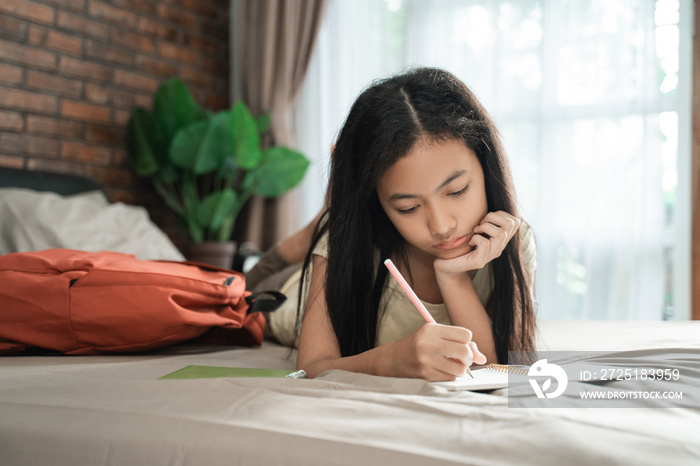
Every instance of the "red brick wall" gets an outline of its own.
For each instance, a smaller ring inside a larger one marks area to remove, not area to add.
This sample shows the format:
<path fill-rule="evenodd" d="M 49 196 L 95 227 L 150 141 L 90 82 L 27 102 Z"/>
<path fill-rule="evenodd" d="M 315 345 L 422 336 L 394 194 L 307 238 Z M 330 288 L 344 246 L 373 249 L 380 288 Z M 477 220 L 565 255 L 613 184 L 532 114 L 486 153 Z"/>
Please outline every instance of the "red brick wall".
<path fill-rule="evenodd" d="M 188 84 L 198 102 L 214 110 L 227 107 L 229 91 L 228 0 L 0 0 L 0 166 L 86 174 L 104 183 L 114 200 L 147 205 L 155 221 L 170 230 L 173 220 L 166 212 L 146 180 L 136 178 L 129 169 L 125 147 L 125 128 L 132 110 L 137 105 L 150 108 L 153 94 L 160 83 L 171 76 L 179 76 Z"/>

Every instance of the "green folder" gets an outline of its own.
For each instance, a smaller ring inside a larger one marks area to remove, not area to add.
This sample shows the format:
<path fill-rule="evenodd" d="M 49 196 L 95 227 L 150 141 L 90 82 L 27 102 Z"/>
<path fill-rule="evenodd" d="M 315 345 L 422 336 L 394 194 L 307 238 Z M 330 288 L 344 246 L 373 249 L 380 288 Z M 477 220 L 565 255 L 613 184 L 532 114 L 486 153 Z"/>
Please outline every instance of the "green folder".
<path fill-rule="evenodd" d="M 190 365 L 159 378 L 160 379 L 187 379 L 210 378 L 235 377 L 283 377 L 292 376 L 298 371 L 290 370 L 264 369 L 254 368 L 241 368 L 214 366 Z"/>

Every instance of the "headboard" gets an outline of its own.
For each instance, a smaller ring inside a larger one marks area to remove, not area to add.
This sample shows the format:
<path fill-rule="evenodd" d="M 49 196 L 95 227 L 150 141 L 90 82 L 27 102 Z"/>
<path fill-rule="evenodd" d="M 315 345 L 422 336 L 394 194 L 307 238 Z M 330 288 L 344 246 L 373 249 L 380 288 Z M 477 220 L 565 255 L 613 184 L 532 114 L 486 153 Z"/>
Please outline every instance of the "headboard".
<path fill-rule="evenodd" d="M 37 191 L 49 191 L 66 196 L 94 190 L 100 190 L 109 200 L 109 197 L 103 185 L 92 178 L 79 175 L 41 171 L 34 171 L 4 167 L 0 167 L 0 188 L 5 187 L 27 188 Z"/>

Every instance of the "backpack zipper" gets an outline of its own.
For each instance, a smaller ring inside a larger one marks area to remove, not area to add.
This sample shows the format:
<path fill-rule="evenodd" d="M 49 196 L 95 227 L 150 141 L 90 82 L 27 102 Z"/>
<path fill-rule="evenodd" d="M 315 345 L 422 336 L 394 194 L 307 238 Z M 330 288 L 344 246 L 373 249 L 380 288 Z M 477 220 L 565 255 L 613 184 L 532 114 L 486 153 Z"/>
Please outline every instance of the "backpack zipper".
<path fill-rule="evenodd" d="M 236 276 L 232 276 L 228 278 L 227 278 L 224 283 L 224 286 L 230 286 L 236 278 Z"/>

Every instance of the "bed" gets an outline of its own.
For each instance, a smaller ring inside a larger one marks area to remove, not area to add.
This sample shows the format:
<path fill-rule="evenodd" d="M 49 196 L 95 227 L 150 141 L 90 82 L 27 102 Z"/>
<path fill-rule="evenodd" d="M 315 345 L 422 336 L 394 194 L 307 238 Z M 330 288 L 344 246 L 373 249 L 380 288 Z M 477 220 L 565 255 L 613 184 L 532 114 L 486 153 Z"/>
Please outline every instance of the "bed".
<path fill-rule="evenodd" d="M 256 348 L 205 346 L 185 343 L 149 353 L 88 356 L 33 355 L 0 357 L 0 465 L 175 465 L 302 464 L 306 465 L 583 464 L 700 464 L 700 399 L 695 391 L 700 385 L 700 322 L 569 322 L 543 321 L 539 322 L 538 349 L 562 352 L 562 358 L 586 357 L 592 352 L 607 361 L 647 355 L 656 351 L 671 352 L 683 373 L 675 388 L 688 395 L 665 408 L 655 407 L 629 408 L 590 407 L 572 402 L 564 408 L 509 408 L 510 387 L 487 391 L 452 391 L 421 380 L 385 378 L 332 370 L 315 379 L 273 378 L 207 378 L 163 381 L 160 377 L 191 365 L 278 369 L 294 369 L 294 352 L 269 341 Z"/>

